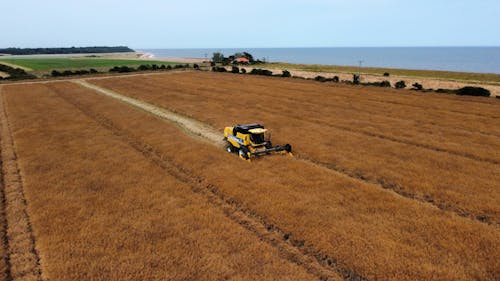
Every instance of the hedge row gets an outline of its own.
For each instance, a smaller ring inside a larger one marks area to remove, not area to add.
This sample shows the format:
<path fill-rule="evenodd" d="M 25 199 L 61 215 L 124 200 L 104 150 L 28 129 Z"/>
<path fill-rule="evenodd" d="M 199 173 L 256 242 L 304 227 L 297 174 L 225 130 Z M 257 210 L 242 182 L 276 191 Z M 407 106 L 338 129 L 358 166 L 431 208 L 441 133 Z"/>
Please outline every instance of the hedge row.
<path fill-rule="evenodd" d="M 414 83 L 411 90 L 417 91 L 441 93 L 461 95 L 489 97 L 491 94 L 489 90 L 479 87 L 473 87 L 469 86 L 461 88 L 457 90 L 447 89 L 439 89 L 435 90 L 431 89 L 424 89 L 423 85 L 419 83 Z M 318 75 L 313 80 L 320 82 L 332 82 L 367 86 L 388 87 L 388 88 L 392 86 L 390 82 L 386 80 L 379 82 L 360 82 L 360 76 L 353 73 L 353 81 L 342 80 L 337 76 L 330 78 Z M 292 76 L 288 70 L 283 70 L 282 74 L 277 74 L 273 75 L 272 71 L 264 69 L 252 69 L 248 74 L 256 75 L 271 76 L 286 77 L 290 77 L 298 79 L 302 79 L 311 80 L 311 79 L 298 76 Z M 407 87 L 406 82 L 402 80 L 395 83 L 394 86 L 397 89 L 403 89 Z M 236 74 L 241 73 L 245 75 L 246 71 L 243 67 L 241 71 L 237 66 L 232 66 L 231 72 Z M 227 68 L 223 67 L 214 66 L 211 71 L 218 72 L 227 72 Z M 389 76 L 388 73 L 384 73 L 385 77 Z"/>
<path fill-rule="evenodd" d="M 23 69 L 19 68 L 14 68 L 10 66 L 2 64 L 0 64 L 0 71 L 9 74 L 9 77 L 0 77 L 0 80 L 15 80 L 30 79 L 34 79 L 38 77 L 28 73 Z"/>
<path fill-rule="evenodd" d="M 188 64 L 183 65 L 179 64 L 173 66 L 169 65 L 163 65 L 165 64 L 159 65 L 153 64 L 151 65 L 140 65 L 139 67 L 135 68 L 127 66 L 116 66 L 110 69 L 109 72 L 113 72 L 122 73 L 140 71 L 149 71 L 166 70 L 177 69 L 188 68 L 191 66 Z M 200 68 L 196 65 L 193 65 L 194 68 Z"/>
<path fill-rule="evenodd" d="M 51 76 L 54 77 L 59 77 L 76 75 L 80 75 L 95 74 L 99 72 L 93 68 L 89 70 L 78 70 L 74 71 L 68 70 L 62 71 L 54 70 L 51 72 Z"/>

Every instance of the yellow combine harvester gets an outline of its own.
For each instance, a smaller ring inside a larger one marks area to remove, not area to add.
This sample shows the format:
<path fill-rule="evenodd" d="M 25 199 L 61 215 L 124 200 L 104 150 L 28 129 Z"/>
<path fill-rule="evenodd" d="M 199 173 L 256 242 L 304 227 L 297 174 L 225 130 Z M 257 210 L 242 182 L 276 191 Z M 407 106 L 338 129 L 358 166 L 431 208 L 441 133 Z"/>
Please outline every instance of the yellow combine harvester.
<path fill-rule="evenodd" d="M 273 147 L 270 140 L 270 133 L 261 124 L 246 124 L 244 125 L 238 125 L 231 127 L 226 127 L 224 130 L 224 140 L 227 141 L 227 151 L 231 153 L 237 153 L 243 159 L 248 160 L 254 157 L 266 154 L 277 153 L 287 153 L 291 156 L 292 147 L 288 144 L 281 146 L 277 146 Z"/>

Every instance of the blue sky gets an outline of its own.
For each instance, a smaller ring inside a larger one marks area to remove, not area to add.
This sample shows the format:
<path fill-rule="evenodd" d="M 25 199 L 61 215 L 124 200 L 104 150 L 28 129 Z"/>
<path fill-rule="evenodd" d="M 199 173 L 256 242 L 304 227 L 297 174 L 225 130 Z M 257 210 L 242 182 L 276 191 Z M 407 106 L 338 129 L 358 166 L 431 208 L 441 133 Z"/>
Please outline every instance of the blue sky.
<path fill-rule="evenodd" d="M 151 0 L 136 1 L 124 0 L 88 0 L 84 1 L 62 0 L 28 0 L 24 1 L 0 1 L 3 28 L 0 31 L 0 47 L 43 47 L 109 45 L 125 45 L 135 48 L 152 48 L 299 47 L 406 46 L 500 46 L 500 0 L 329 0 L 290 0 L 286 1 L 256 0 L 251 1 L 229 0 L 200 1 L 196 0 L 169 1 Z"/>

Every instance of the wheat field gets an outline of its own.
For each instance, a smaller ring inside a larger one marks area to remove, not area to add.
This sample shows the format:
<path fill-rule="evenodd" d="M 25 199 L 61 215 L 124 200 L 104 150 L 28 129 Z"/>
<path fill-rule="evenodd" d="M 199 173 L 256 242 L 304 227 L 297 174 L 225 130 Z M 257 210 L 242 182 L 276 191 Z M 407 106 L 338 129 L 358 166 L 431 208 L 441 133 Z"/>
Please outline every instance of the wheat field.
<path fill-rule="evenodd" d="M 238 123 L 261 122 L 273 132 L 273 143 L 291 143 L 294 148 L 294 157 L 274 155 L 246 162 L 216 146 L 185 133 L 179 126 L 72 82 L 2 85 L 2 172 L 1 229 L 3 258 L 0 262 L 3 280 L 223 280 L 496 280 L 500 277 L 500 209 L 500 121 L 499 100 L 414 93 L 407 91 L 317 83 L 312 81 L 202 72 L 185 73 L 92 79 L 87 82 L 206 123 L 221 131 L 223 127 Z M 15 231 L 12 208 L 23 208 L 27 227 L 22 231 Z M 14 186 L 11 173 L 19 177 L 20 205 L 5 190 Z M 14 243 L 26 241 L 24 249 L 33 259 L 15 259 Z M 15 158 L 3 153 L 4 149 L 13 149 Z M 19 167 L 9 173 L 7 164 Z"/>

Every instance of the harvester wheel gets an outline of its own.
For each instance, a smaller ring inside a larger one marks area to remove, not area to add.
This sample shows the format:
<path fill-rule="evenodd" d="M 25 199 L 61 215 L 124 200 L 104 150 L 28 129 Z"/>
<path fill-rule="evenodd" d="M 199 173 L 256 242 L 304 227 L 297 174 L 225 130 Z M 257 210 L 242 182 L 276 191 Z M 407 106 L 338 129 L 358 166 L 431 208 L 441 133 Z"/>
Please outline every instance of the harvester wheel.
<path fill-rule="evenodd" d="M 232 144 L 228 142 L 227 145 L 226 149 L 228 153 L 232 153 L 236 151 L 236 149 Z"/>
<path fill-rule="evenodd" d="M 242 148 L 238 150 L 239 157 L 240 157 L 246 160 L 250 159 L 249 158 L 247 149 L 243 148 Z"/>

